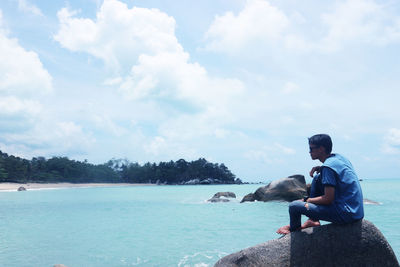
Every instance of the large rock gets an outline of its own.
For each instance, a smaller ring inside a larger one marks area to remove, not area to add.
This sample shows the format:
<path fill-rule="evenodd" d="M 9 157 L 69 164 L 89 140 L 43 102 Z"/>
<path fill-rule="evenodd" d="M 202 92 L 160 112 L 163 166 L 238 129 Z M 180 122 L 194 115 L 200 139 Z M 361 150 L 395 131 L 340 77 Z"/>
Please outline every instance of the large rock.
<path fill-rule="evenodd" d="M 22 186 L 21 186 L 16 190 L 19 191 L 26 191 L 26 188 Z"/>
<path fill-rule="evenodd" d="M 307 188 L 304 176 L 302 175 L 294 175 L 288 177 L 273 181 L 266 186 L 261 187 L 257 189 L 253 195 L 249 194 L 244 197 L 241 202 L 250 201 L 264 201 L 264 202 L 273 200 L 290 201 L 296 200 L 307 196 Z"/>
<path fill-rule="evenodd" d="M 385 267 L 389 267 L 400 266 L 391 247 L 380 231 L 370 222 L 366 220 L 362 220 L 351 224 L 343 225 L 328 224 L 323 226 L 305 229 L 301 231 L 291 233 L 281 238 L 269 241 L 265 243 L 257 245 L 227 256 L 219 260 L 213 267 L 261 267 L 278 266 L 315 267 L 319 266 L 330 267 L 370 267 L 374 266 Z"/>

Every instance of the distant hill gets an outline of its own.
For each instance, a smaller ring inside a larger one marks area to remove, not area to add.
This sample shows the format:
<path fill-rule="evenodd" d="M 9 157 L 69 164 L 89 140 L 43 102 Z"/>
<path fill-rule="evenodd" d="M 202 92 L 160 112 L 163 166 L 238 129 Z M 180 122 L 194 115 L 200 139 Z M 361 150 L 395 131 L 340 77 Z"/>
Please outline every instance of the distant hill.
<path fill-rule="evenodd" d="M 0 151 L 0 182 L 10 182 L 25 183 L 29 182 L 50 183 L 59 182 L 82 183 L 146 183 L 169 184 L 211 184 L 220 183 L 224 184 L 243 183 L 223 164 L 211 163 L 203 158 L 194 161 L 188 162 L 183 159 L 174 162 L 174 161 L 155 163 L 146 163 L 143 165 L 131 162 L 125 159 L 114 159 L 110 160 L 106 163 L 97 165 L 89 163 L 86 160 L 82 162 L 70 159 L 66 157 L 53 157 L 49 159 L 42 157 L 35 157 L 30 160 L 25 159 L 4 153 Z"/>

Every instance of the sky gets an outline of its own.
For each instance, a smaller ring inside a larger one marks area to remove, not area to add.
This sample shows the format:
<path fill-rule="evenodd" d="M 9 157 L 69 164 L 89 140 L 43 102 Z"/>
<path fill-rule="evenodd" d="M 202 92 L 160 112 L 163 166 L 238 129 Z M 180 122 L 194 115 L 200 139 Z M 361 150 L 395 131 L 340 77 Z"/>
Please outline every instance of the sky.
<path fill-rule="evenodd" d="M 320 164 L 310 159 L 307 138 L 318 133 L 328 133 L 333 139 L 333 151 L 349 158 L 360 178 L 400 178 L 400 2 L 396 0 L 206 0 L 199 1 L 181 0 L 1 0 L 0 5 L 0 151 L 25 158 L 63 156 L 97 164 L 104 163 L 113 158 L 122 158 L 141 163 L 184 159 L 188 161 L 204 158 L 211 162 L 224 164 L 238 177 L 247 182 L 267 181 L 295 174 L 307 175 L 311 167 Z"/>

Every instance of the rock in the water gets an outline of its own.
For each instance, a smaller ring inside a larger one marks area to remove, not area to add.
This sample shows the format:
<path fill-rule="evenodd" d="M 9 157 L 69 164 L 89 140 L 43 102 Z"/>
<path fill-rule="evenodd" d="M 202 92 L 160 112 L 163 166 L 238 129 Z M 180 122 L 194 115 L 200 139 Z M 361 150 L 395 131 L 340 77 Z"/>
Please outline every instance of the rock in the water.
<path fill-rule="evenodd" d="M 60 264 L 55 264 L 54 267 L 68 267 L 66 265 Z"/>
<path fill-rule="evenodd" d="M 210 200 L 209 198 L 208 202 L 229 202 L 229 199 L 226 198 L 236 198 L 236 197 L 235 193 L 231 192 L 219 192 L 215 194 L 214 195 Z M 221 198 L 222 197 L 224 198 Z"/>
<path fill-rule="evenodd" d="M 301 231 L 291 233 L 281 238 L 269 241 L 265 243 L 257 245 L 227 256 L 219 260 L 213 267 L 262 267 L 288 266 L 305 267 L 321 266 L 328 267 L 366 267 L 370 266 L 389 267 L 400 266 L 391 247 L 380 231 L 370 222 L 366 220 L 362 220 L 354 223 L 343 225 L 330 224 L 322 226 L 305 229 Z"/>
<path fill-rule="evenodd" d="M 21 186 L 16 190 L 21 191 L 26 191 L 26 188 L 22 186 Z"/>
<path fill-rule="evenodd" d="M 219 192 L 215 194 L 214 194 L 213 198 L 218 198 L 222 197 L 231 198 L 236 198 L 236 197 L 235 193 L 231 192 Z"/>
<path fill-rule="evenodd" d="M 257 200 L 255 199 L 255 195 L 254 193 L 250 193 L 243 197 L 242 201 L 241 199 L 241 203 L 246 202 L 251 202 Z"/>
<path fill-rule="evenodd" d="M 254 199 L 252 200 L 251 195 L 248 195 L 243 198 L 241 202 L 250 201 L 255 201 L 256 200 L 265 202 L 274 200 L 289 201 L 300 199 L 307 196 L 307 187 L 305 181 L 304 175 L 294 175 L 288 177 L 273 181 L 266 186 L 257 189 L 254 194 Z"/>

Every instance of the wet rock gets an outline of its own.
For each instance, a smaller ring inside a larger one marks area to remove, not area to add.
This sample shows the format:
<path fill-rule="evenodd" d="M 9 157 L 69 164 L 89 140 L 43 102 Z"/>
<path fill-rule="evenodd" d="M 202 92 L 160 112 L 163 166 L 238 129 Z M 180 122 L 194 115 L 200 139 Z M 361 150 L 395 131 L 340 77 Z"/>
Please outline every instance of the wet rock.
<path fill-rule="evenodd" d="M 241 203 L 246 202 L 252 202 L 256 200 L 255 198 L 255 194 L 254 193 L 250 193 L 246 195 L 246 197 L 245 195 L 241 201 Z"/>
<path fill-rule="evenodd" d="M 215 194 L 214 194 L 213 198 L 218 198 L 222 197 L 231 198 L 236 198 L 236 197 L 235 193 L 231 192 L 219 192 Z"/>
<path fill-rule="evenodd" d="M 235 193 L 231 192 L 219 192 L 215 194 L 214 195 L 210 200 L 209 198 L 208 202 L 228 202 L 230 201 L 229 198 L 236 198 L 236 197 Z"/>

